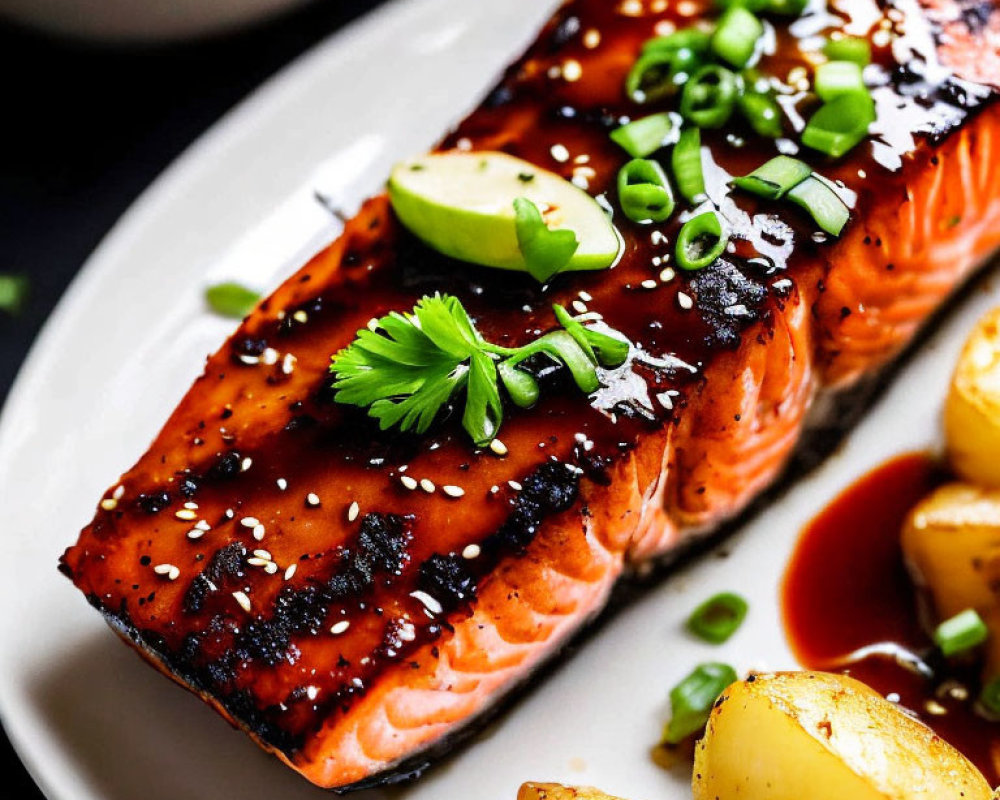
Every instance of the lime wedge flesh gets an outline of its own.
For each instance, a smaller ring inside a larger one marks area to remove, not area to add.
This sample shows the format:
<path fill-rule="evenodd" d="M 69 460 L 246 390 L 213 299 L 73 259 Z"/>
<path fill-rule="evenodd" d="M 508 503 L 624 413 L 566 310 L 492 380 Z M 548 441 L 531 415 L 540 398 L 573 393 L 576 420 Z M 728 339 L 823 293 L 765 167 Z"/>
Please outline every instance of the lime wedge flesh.
<path fill-rule="evenodd" d="M 615 264 L 621 249 L 621 239 L 605 212 L 589 194 L 559 176 L 518 158 L 499 152 L 471 152 L 453 151 L 433 154 L 399 164 L 393 169 L 388 185 L 389 196 L 394 210 L 403 225 L 429 246 L 446 255 L 460 260 L 503 269 L 526 271 L 525 261 L 519 249 L 515 226 L 514 199 L 521 197 L 531 200 L 542 212 L 545 223 L 551 229 L 569 229 L 575 233 L 580 245 L 564 270 L 600 270 Z"/>

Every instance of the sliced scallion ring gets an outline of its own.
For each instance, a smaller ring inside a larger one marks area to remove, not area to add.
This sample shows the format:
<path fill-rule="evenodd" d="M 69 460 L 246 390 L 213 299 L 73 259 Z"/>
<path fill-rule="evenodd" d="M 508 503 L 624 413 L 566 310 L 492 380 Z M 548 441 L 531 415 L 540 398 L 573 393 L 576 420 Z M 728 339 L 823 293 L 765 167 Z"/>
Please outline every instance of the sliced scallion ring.
<path fill-rule="evenodd" d="M 933 636 L 935 642 L 945 657 L 950 657 L 974 648 L 986 641 L 989 635 L 989 630 L 985 623 L 977 612 L 970 608 L 942 622 L 936 629 Z"/>
<path fill-rule="evenodd" d="M 729 235 L 724 229 L 718 214 L 712 210 L 693 217 L 684 224 L 678 234 L 676 245 L 676 259 L 681 268 L 690 271 L 701 269 L 710 265 L 724 252 L 729 240 Z"/>
<path fill-rule="evenodd" d="M 205 299 L 211 309 L 219 315 L 237 319 L 241 319 L 247 316 L 257 304 L 261 297 L 259 293 L 236 282 L 224 282 L 208 287 L 205 291 Z"/>
<path fill-rule="evenodd" d="M 672 151 L 672 170 L 680 192 L 688 201 L 694 203 L 706 194 L 702 163 L 700 130 L 695 127 L 682 129 L 677 143 Z"/>
<path fill-rule="evenodd" d="M 697 70 L 685 83 L 680 102 L 680 110 L 683 117 L 699 127 L 706 128 L 719 128 L 728 121 L 739 93 L 739 82 L 737 76 L 726 68 L 716 65 L 707 65 Z"/>
<path fill-rule="evenodd" d="M 755 15 L 744 7 L 734 5 L 723 14 L 711 39 L 712 50 L 719 58 L 738 69 L 745 67 L 754 55 L 757 42 L 764 33 L 764 26 Z"/>
<path fill-rule="evenodd" d="M 853 61 L 845 60 L 837 60 L 821 64 L 816 68 L 814 86 L 816 94 L 824 101 L 829 101 L 841 95 L 855 93 L 868 94 L 864 83 L 861 66 Z"/>
<path fill-rule="evenodd" d="M 832 61 L 851 61 L 863 67 L 871 62 L 871 48 L 869 42 L 865 39 L 854 37 L 843 37 L 836 39 L 832 39 L 826 42 L 823 49 L 823 54 Z"/>
<path fill-rule="evenodd" d="M 745 618 L 748 610 L 748 605 L 745 599 L 734 593 L 724 592 L 710 598 L 695 609 L 687 621 L 687 627 L 693 634 L 713 644 L 721 644 L 730 638 L 740 626 Z"/>
<path fill-rule="evenodd" d="M 801 140 L 804 145 L 837 158 L 849 151 L 867 135 L 868 127 L 875 118 L 874 103 L 868 94 L 855 92 L 838 96 L 821 106 L 809 120 L 801 136 Z"/>
<path fill-rule="evenodd" d="M 800 160 L 779 154 L 747 175 L 735 178 L 732 183 L 740 188 L 767 199 L 775 200 L 780 198 L 811 175 L 812 171 L 811 167 Z"/>
<path fill-rule="evenodd" d="M 737 680 L 736 671 L 730 666 L 723 663 L 706 663 L 700 665 L 670 691 L 671 718 L 665 729 L 663 739 L 666 744 L 677 744 L 700 731 L 707 722 L 713 705 L 725 689 Z"/>
<path fill-rule="evenodd" d="M 676 93 L 679 87 L 675 79 L 675 66 L 676 54 L 669 51 L 653 51 L 641 56 L 633 65 L 626 78 L 625 88 L 627 96 L 633 101 L 641 104 L 655 101 Z"/>
<path fill-rule="evenodd" d="M 850 211 L 844 202 L 825 182 L 813 174 L 787 192 L 787 198 L 807 211 L 821 229 L 834 236 L 839 236 L 850 216 Z"/>
<path fill-rule="evenodd" d="M 619 202 L 624 213 L 630 220 L 639 223 L 661 222 L 667 219 L 674 210 L 674 198 L 667 177 L 659 163 L 646 159 L 634 159 L 624 165 L 618 173 L 618 188 Z"/>
<path fill-rule="evenodd" d="M 771 138 L 779 138 L 783 132 L 781 122 L 781 109 L 773 98 L 766 94 L 754 92 L 746 92 L 737 99 L 738 108 L 753 130 L 759 135 Z"/>
<path fill-rule="evenodd" d="M 655 37 L 646 41 L 643 45 L 641 51 L 643 55 L 654 52 L 664 52 L 681 53 L 685 59 L 688 55 L 702 57 L 708 52 L 711 40 L 711 33 L 692 27 L 679 30 L 664 36 Z"/>
<path fill-rule="evenodd" d="M 676 135 L 677 127 L 673 118 L 669 113 L 663 112 L 632 121 L 613 131 L 609 135 L 612 140 L 626 151 L 632 158 L 643 158 L 655 152 L 665 145 L 670 144 Z"/>
<path fill-rule="evenodd" d="M 1000 716 L 1000 678 L 994 678 L 982 688 L 979 698 L 979 703 L 992 715 Z"/>

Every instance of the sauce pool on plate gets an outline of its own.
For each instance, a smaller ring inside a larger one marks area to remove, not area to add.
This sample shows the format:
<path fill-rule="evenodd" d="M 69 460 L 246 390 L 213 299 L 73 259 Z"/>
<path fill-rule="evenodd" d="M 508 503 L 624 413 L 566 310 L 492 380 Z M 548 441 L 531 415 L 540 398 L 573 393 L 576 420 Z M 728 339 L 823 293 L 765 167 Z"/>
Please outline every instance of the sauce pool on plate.
<path fill-rule="evenodd" d="M 919 620 L 916 594 L 904 564 L 900 536 L 905 516 L 923 497 L 947 479 L 937 463 L 926 454 L 906 454 L 889 461 L 846 489 L 805 528 L 787 569 L 782 590 L 782 611 L 786 634 L 797 660 L 807 668 L 848 674 L 869 685 L 916 716 L 975 763 L 993 786 L 1000 782 L 1000 725 L 975 714 L 972 704 L 979 687 L 976 674 L 942 673 L 943 663 Z"/>

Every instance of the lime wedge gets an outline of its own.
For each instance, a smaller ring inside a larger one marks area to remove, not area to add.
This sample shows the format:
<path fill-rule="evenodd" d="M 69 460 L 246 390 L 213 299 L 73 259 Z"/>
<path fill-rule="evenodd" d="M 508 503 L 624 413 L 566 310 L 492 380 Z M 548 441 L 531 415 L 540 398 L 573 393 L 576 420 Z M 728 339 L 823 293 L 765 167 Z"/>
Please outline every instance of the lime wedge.
<path fill-rule="evenodd" d="M 560 176 L 502 152 L 451 152 L 432 154 L 399 164 L 392 171 L 388 186 L 392 206 L 403 225 L 429 246 L 446 255 L 463 261 L 503 269 L 528 271 L 516 234 L 514 200 L 525 197 L 537 206 L 550 230 L 572 230 L 580 244 L 563 270 L 600 270 L 615 264 L 621 249 L 621 239 L 606 213 L 590 195 Z"/>

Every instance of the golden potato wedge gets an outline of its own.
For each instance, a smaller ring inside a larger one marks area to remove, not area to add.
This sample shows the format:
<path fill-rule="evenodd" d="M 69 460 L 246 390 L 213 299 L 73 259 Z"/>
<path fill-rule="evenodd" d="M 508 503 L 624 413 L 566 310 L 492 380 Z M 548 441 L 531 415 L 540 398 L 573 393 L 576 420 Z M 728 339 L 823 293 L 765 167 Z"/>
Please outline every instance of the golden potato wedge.
<path fill-rule="evenodd" d="M 906 563 L 915 583 L 925 592 L 932 608 L 928 627 L 970 608 L 977 610 L 992 634 L 986 645 L 987 657 L 986 674 L 991 677 L 1000 673 L 1000 540 L 1000 490 L 985 489 L 961 483 L 953 483 L 940 488 L 919 503 L 907 517 L 902 534 L 902 545 Z"/>
<path fill-rule="evenodd" d="M 984 777 L 967 759 L 923 725 L 909 717 L 870 688 L 850 677 L 816 672 L 761 674 L 730 686 L 712 711 L 705 735 L 696 748 L 693 783 L 694 800 L 947 800 L 990 800 L 992 792 Z"/>
<path fill-rule="evenodd" d="M 517 800 L 621 800 L 613 796 L 606 794 L 595 788 L 586 786 L 569 786 L 556 783 L 542 783 L 526 782 L 519 788 Z"/>
<path fill-rule="evenodd" d="M 953 375 L 945 407 L 944 420 L 947 446 L 951 463 L 957 474 L 968 481 L 986 486 L 1000 488 L 1000 379 L 1000 308 L 996 308 L 979 320 L 966 342 Z"/>

